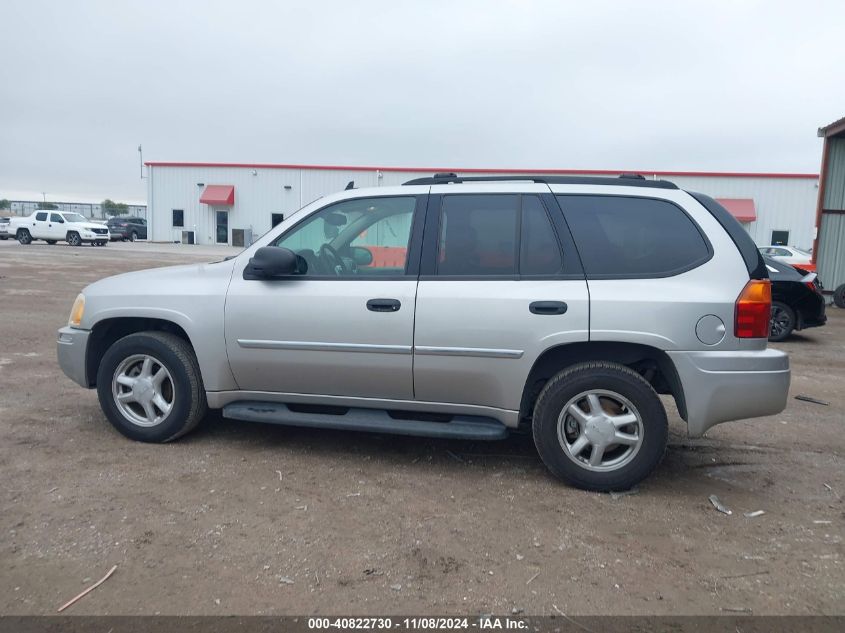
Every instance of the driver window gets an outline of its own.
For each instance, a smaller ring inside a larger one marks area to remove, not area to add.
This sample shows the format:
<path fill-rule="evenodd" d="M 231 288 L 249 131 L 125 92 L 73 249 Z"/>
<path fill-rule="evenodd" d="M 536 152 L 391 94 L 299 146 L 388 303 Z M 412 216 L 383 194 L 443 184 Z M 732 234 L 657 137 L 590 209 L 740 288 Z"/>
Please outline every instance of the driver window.
<path fill-rule="evenodd" d="M 278 239 L 273 245 L 291 249 L 299 255 L 306 264 L 304 276 L 356 277 L 354 278 L 404 275 L 416 197 L 378 197 L 347 200 L 322 209 Z"/>
<path fill-rule="evenodd" d="M 50 218 L 51 222 L 60 223 L 64 223 L 62 216 L 56 213 L 51 213 Z"/>

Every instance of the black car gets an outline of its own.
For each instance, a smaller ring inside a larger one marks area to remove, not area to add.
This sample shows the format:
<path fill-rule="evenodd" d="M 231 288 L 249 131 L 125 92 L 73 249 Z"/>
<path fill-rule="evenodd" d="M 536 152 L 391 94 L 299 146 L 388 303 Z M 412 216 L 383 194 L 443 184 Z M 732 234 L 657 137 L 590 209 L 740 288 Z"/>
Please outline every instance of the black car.
<path fill-rule="evenodd" d="M 107 222 L 112 240 L 133 241 L 140 239 L 147 239 L 147 224 L 145 219 L 137 217 L 110 217 Z"/>
<path fill-rule="evenodd" d="M 821 286 L 815 273 L 802 273 L 791 266 L 768 257 L 763 257 L 772 283 L 772 302 L 769 341 L 783 341 L 794 331 L 826 324 L 825 303 Z"/>

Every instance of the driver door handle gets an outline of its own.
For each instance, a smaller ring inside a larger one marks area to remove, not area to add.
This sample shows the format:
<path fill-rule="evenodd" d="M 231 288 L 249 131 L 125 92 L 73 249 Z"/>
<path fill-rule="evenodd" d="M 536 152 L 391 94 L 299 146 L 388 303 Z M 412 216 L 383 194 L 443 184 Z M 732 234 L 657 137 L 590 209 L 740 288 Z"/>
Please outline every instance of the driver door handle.
<path fill-rule="evenodd" d="M 376 312 L 395 312 L 399 310 L 401 306 L 400 300 L 385 298 L 369 299 L 366 304 L 368 310 Z"/>

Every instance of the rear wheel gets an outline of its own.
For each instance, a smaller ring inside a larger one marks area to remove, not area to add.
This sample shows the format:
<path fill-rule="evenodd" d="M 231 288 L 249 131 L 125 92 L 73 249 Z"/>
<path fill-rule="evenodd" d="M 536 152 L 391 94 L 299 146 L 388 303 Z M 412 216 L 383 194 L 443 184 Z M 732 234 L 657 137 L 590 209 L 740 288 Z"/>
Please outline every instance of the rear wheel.
<path fill-rule="evenodd" d="M 840 308 L 845 308 L 845 284 L 841 284 L 843 285 L 838 286 L 834 292 L 833 299 L 836 306 Z"/>
<path fill-rule="evenodd" d="M 576 487 L 596 491 L 623 490 L 634 486 L 650 474 L 663 458 L 668 436 L 668 422 L 662 403 L 650 384 L 630 368 L 610 362 L 591 362 L 576 365 L 559 373 L 546 384 L 538 397 L 533 416 L 533 433 L 535 444 L 543 462 L 555 476 Z"/>
<path fill-rule="evenodd" d="M 138 234 L 136 231 L 132 231 L 130 235 L 130 241 L 135 242 L 138 238 Z"/>
<path fill-rule="evenodd" d="M 81 246 L 82 242 L 80 235 L 77 232 L 73 231 L 67 234 L 66 239 L 67 243 L 71 246 Z"/>
<path fill-rule="evenodd" d="M 19 229 L 16 234 L 16 237 L 20 244 L 25 245 L 31 244 L 32 238 L 30 232 L 26 229 Z"/>
<path fill-rule="evenodd" d="M 114 427 L 128 438 L 146 442 L 169 442 L 192 430 L 205 416 L 207 405 L 198 363 L 191 348 L 185 340 L 172 334 L 160 332 L 145 332 L 130 335 L 119 340 L 106 351 L 97 373 L 97 392 L 102 409 Z"/>
<path fill-rule="evenodd" d="M 796 323 L 796 316 L 794 310 L 787 304 L 773 300 L 771 309 L 770 332 L 769 341 L 778 342 L 785 340 L 794 330 Z"/>

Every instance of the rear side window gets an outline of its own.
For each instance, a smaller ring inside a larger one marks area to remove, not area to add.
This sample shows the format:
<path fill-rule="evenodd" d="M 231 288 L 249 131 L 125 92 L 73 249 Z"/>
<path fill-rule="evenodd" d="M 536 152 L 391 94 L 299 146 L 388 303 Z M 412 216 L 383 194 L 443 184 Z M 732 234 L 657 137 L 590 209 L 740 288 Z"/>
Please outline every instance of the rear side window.
<path fill-rule="evenodd" d="M 36 220 L 39 221 L 46 221 L 48 216 L 49 215 L 45 212 L 40 212 L 36 214 Z"/>
<path fill-rule="evenodd" d="M 520 256 L 520 275 L 554 275 L 560 273 L 563 267 L 560 246 L 550 219 L 539 197 L 531 195 L 523 196 Z"/>
<path fill-rule="evenodd" d="M 517 275 L 517 243 L 520 195 L 445 195 L 441 212 L 440 233 L 437 274 L 449 276 L 486 276 Z"/>
<path fill-rule="evenodd" d="M 707 261 L 712 254 L 708 243 L 696 225 L 680 207 L 666 200 L 620 196 L 558 195 L 558 199 L 573 235 L 588 278 L 626 278 L 671 276 L 691 269 Z"/>
<path fill-rule="evenodd" d="M 563 267 L 561 246 L 549 215 L 539 196 L 530 194 L 461 194 L 445 196 L 442 202 L 437 263 L 437 274 L 442 276 L 479 277 L 551 276 L 561 274 Z"/>

